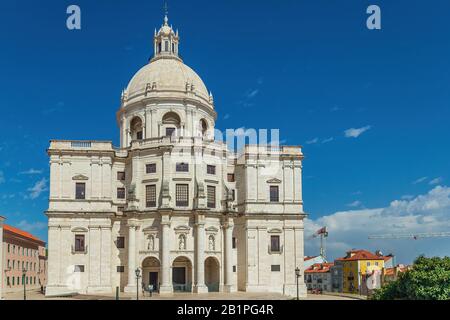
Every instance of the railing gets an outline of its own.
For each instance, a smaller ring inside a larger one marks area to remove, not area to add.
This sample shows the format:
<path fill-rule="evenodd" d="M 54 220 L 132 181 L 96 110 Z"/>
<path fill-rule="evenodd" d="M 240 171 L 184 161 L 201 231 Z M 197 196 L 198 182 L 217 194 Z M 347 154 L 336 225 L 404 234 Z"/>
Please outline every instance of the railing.
<path fill-rule="evenodd" d="M 190 283 L 185 284 L 181 284 L 173 283 L 173 291 L 176 292 L 191 292 L 192 290 L 192 284 Z"/>
<path fill-rule="evenodd" d="M 76 148 L 91 148 L 92 143 L 88 141 L 72 141 L 71 143 L 71 147 Z"/>
<path fill-rule="evenodd" d="M 108 151 L 113 151 L 112 142 L 108 141 L 90 141 L 68 140 L 52 140 L 50 143 L 50 149 L 57 150 L 65 150 L 76 149 L 74 150 L 84 149 Z"/>
<path fill-rule="evenodd" d="M 268 245 L 268 253 L 271 254 L 281 254 L 283 251 L 283 245 L 280 246 L 278 250 L 272 250 L 271 245 Z"/>
<path fill-rule="evenodd" d="M 71 249 L 72 254 L 87 254 L 88 250 L 87 252 L 87 245 L 83 247 L 80 251 L 80 249 L 76 249 L 72 244 Z"/>

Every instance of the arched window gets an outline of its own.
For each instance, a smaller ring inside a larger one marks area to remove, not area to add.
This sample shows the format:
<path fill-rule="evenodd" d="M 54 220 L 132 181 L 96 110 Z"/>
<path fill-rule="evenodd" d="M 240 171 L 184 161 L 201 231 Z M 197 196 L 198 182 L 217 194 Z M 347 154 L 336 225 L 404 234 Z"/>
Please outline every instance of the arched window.
<path fill-rule="evenodd" d="M 199 129 L 201 133 L 201 136 L 205 136 L 206 135 L 208 130 L 208 126 L 206 121 L 205 119 L 201 119 L 199 125 Z"/>
<path fill-rule="evenodd" d="M 132 140 L 142 140 L 143 138 L 143 125 L 142 120 L 138 117 L 134 117 L 131 122 L 130 125 L 130 131 Z"/>
<path fill-rule="evenodd" d="M 181 120 L 177 113 L 173 112 L 169 112 L 164 115 L 162 120 L 163 128 L 163 135 L 168 136 L 176 135 L 178 130 L 180 129 Z"/>

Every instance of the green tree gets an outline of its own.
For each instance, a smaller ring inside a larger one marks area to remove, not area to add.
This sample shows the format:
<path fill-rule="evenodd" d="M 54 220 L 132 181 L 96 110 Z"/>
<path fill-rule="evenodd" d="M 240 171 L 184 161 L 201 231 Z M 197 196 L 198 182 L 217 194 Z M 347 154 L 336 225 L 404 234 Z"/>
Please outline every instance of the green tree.
<path fill-rule="evenodd" d="M 372 299 L 377 300 L 392 300 L 396 299 L 419 300 L 450 300 L 450 257 L 439 258 L 439 257 L 428 258 L 421 256 L 414 261 L 412 269 L 400 274 L 397 280 L 387 284 L 373 294 Z"/>

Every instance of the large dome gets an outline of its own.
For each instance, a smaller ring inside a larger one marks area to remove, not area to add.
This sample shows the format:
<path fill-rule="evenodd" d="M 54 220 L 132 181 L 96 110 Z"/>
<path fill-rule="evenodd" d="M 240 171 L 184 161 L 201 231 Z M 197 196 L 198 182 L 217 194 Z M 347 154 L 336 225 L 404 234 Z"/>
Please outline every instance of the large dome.
<path fill-rule="evenodd" d="M 208 101 L 209 95 L 207 88 L 197 73 L 187 66 L 179 59 L 172 57 L 161 57 L 158 59 L 154 60 L 139 70 L 130 81 L 127 88 L 127 93 L 129 98 L 132 98 L 145 92 L 147 85 L 154 86 L 155 84 L 158 91 L 172 91 L 185 92 L 188 90 L 194 92 L 195 94 Z"/>

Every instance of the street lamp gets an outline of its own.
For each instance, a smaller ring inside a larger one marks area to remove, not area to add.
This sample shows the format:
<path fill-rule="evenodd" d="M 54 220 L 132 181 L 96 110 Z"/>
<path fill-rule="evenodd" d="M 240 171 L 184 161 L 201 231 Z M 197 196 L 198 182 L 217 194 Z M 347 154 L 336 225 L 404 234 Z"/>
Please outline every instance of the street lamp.
<path fill-rule="evenodd" d="M 299 300 L 299 281 L 300 273 L 300 269 L 297 267 L 295 270 L 296 279 L 297 295 L 297 300 Z"/>
<path fill-rule="evenodd" d="M 137 283 L 136 300 L 139 300 L 139 278 L 141 278 L 140 271 L 140 270 L 138 267 L 135 271 L 136 279 Z"/>
<path fill-rule="evenodd" d="M 27 272 L 26 268 L 23 268 L 22 273 L 23 273 L 22 276 L 22 280 L 24 288 L 24 300 L 26 300 L 26 285 L 25 281 L 26 273 Z"/>

